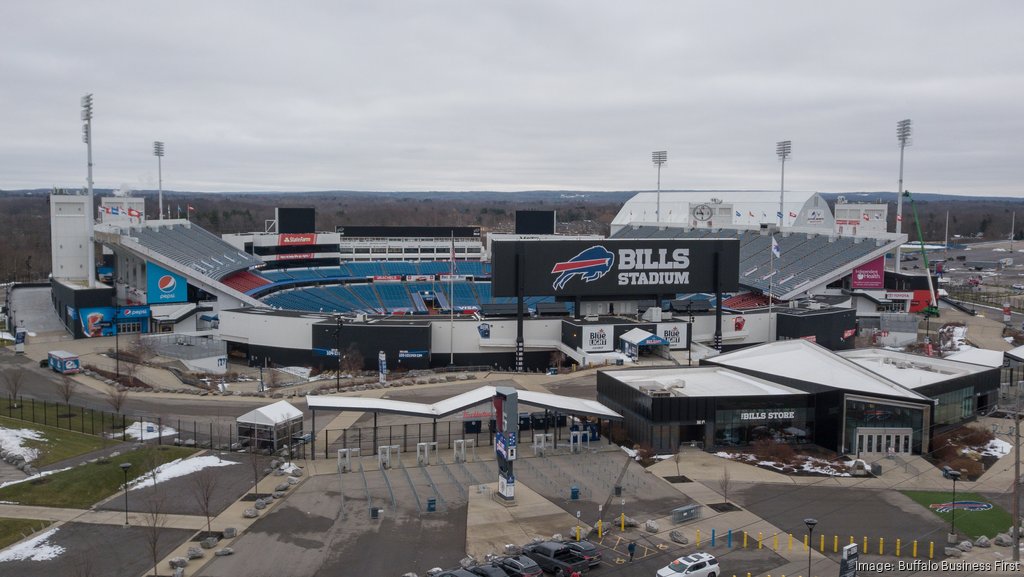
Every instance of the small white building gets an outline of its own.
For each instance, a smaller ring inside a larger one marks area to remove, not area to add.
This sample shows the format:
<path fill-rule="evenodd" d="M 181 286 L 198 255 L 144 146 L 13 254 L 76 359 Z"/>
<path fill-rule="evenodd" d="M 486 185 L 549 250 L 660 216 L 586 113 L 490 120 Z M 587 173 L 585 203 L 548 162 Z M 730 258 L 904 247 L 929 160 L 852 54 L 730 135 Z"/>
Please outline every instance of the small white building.
<path fill-rule="evenodd" d="M 253 410 L 236 418 L 236 427 L 238 439 L 242 444 L 262 450 L 276 451 L 292 444 L 294 440 L 303 437 L 303 416 L 302 412 L 284 400 Z"/>

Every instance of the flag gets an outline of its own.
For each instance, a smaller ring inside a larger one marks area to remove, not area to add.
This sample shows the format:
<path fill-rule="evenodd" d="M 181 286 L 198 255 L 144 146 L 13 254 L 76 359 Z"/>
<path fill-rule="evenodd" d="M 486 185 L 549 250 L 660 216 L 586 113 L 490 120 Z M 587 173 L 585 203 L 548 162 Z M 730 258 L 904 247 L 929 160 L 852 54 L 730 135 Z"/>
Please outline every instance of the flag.
<path fill-rule="evenodd" d="M 777 218 L 781 220 L 783 218 L 783 214 L 781 211 L 777 211 Z"/>
<path fill-rule="evenodd" d="M 737 217 L 741 217 L 742 215 L 740 211 L 735 211 L 736 218 Z"/>
<path fill-rule="evenodd" d="M 901 222 L 902 220 L 902 215 L 897 214 L 896 219 L 897 222 Z"/>
<path fill-rule="evenodd" d="M 140 211 L 137 210 L 129 207 L 128 211 L 128 215 L 131 217 L 140 217 L 141 215 Z"/>
<path fill-rule="evenodd" d="M 865 221 L 869 221 L 870 219 L 869 215 L 866 213 L 863 214 L 863 218 Z"/>
<path fill-rule="evenodd" d="M 792 218 L 796 218 L 798 214 L 790 210 L 789 215 Z"/>
<path fill-rule="evenodd" d="M 197 210 L 192 206 L 193 205 L 189 205 L 191 204 L 187 205 L 187 209 L 189 212 Z"/>
<path fill-rule="evenodd" d="M 119 207 L 115 206 L 113 207 L 111 207 L 111 214 L 115 215 L 119 215 L 120 213 Z"/>
<path fill-rule="evenodd" d="M 772 238 L 771 251 L 775 258 L 781 258 L 781 250 L 776 240 L 773 236 Z"/>

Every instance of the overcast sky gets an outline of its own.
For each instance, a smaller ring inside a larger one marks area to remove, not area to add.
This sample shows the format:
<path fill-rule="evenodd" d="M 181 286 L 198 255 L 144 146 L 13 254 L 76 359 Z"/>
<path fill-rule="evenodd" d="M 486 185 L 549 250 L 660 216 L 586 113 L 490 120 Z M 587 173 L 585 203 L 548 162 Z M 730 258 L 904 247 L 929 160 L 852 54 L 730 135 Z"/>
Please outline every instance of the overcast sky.
<path fill-rule="evenodd" d="M 158 173 L 151 142 L 165 140 L 164 188 L 190 191 L 297 190 L 636 190 L 656 187 L 651 151 L 668 150 L 662 189 L 776 189 L 780 183 L 775 141 L 792 140 L 792 156 L 786 165 L 786 189 L 822 191 L 895 191 L 899 165 L 896 121 L 913 119 L 913 145 L 906 150 L 905 185 L 910 191 L 1024 197 L 1024 2 L 953 2 L 792 2 L 529 0 L 268 2 L 264 1 L 78 2 L 2 2 L 0 14 L 0 189 L 84 186 L 87 154 L 81 141 L 80 96 L 94 93 L 94 185 L 155 190 Z"/>

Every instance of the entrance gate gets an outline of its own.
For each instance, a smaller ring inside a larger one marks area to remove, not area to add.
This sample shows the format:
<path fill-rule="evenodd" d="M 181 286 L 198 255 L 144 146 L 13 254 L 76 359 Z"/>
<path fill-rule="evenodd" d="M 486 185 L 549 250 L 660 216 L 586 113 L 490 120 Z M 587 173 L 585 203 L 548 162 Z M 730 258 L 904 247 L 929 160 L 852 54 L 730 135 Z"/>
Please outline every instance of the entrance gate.
<path fill-rule="evenodd" d="M 913 430 L 909 428 L 873 428 L 857 427 L 856 432 L 856 455 L 864 455 L 911 454 L 912 450 Z"/>

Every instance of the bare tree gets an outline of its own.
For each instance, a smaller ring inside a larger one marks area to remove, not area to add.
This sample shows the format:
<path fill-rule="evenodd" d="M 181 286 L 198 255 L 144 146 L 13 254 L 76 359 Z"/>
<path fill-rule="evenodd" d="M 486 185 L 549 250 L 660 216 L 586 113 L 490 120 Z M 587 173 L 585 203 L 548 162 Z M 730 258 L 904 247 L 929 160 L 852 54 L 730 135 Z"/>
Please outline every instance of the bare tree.
<path fill-rule="evenodd" d="M 724 501 L 728 504 L 728 491 L 730 487 L 731 483 L 731 477 L 727 467 L 723 467 L 723 471 L 721 476 L 719 480 L 719 486 L 722 491 Z"/>
<path fill-rule="evenodd" d="M 17 407 L 20 391 L 24 383 L 25 375 L 25 370 L 22 366 L 3 372 L 5 387 L 9 394 L 12 402 L 12 407 Z"/>
<path fill-rule="evenodd" d="M 146 542 L 154 564 L 154 577 L 159 577 L 160 546 L 162 537 L 168 521 L 164 496 L 155 485 L 145 501 L 145 508 L 143 516 Z"/>
<path fill-rule="evenodd" d="M 261 460 L 257 442 L 254 436 L 251 442 L 250 449 L 251 464 L 254 475 L 254 491 L 256 498 L 259 498 L 258 484 L 260 479 Z"/>
<path fill-rule="evenodd" d="M 364 358 L 356 343 L 351 343 L 343 354 L 341 365 L 342 370 L 349 373 L 356 373 L 362 371 L 364 367 Z"/>
<path fill-rule="evenodd" d="M 190 480 L 192 493 L 205 517 L 207 522 L 207 531 L 208 535 L 212 533 L 211 526 L 211 519 L 212 497 L 218 485 L 218 477 L 217 473 L 213 467 L 206 467 L 193 474 Z"/>
<path fill-rule="evenodd" d="M 110 386 L 105 393 L 107 402 L 115 412 L 119 415 L 121 414 L 127 399 L 128 395 L 127 389 L 120 389 L 116 386 Z"/>
<path fill-rule="evenodd" d="M 56 384 L 59 395 L 65 400 L 66 405 L 70 405 L 70 401 L 76 391 L 78 383 L 73 379 L 67 375 L 62 375 L 60 381 Z"/>

